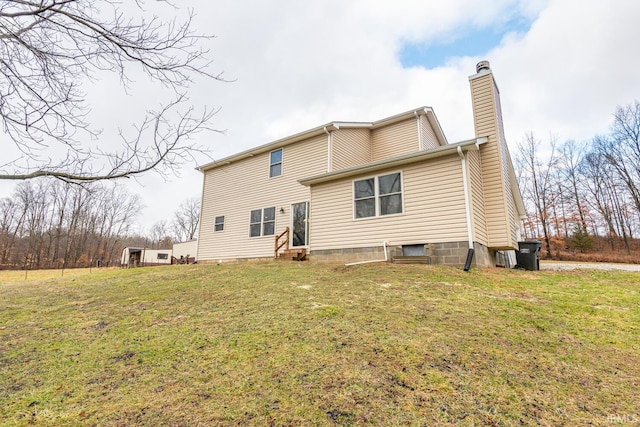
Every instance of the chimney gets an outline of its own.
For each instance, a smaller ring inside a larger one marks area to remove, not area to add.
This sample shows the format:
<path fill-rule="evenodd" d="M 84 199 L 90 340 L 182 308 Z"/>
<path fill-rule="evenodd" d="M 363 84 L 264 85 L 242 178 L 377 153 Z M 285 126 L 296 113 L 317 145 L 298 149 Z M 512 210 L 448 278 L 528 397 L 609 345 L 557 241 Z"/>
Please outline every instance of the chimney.
<path fill-rule="evenodd" d="M 499 139 L 504 139 L 504 132 L 502 128 L 502 118 L 500 102 L 500 94 L 491 69 L 489 61 L 484 60 L 476 63 L 476 74 L 469 77 L 473 108 L 473 113 L 476 137 L 487 137 L 494 140 L 495 143 L 500 143 Z"/>
<path fill-rule="evenodd" d="M 485 189 L 485 206 L 488 240 L 488 246 L 493 249 L 502 250 L 517 248 L 517 235 L 511 231 L 515 226 L 505 228 L 504 224 L 510 224 L 518 221 L 513 215 L 514 210 L 511 184 L 509 176 L 509 165 L 511 161 L 506 143 L 503 125 L 500 101 L 500 93 L 488 61 L 479 61 L 476 66 L 476 74 L 469 77 L 472 99 L 475 134 L 477 138 L 485 137 L 489 140 L 480 147 L 481 162 L 483 171 L 483 185 Z M 496 174 L 496 169 L 503 173 Z"/>

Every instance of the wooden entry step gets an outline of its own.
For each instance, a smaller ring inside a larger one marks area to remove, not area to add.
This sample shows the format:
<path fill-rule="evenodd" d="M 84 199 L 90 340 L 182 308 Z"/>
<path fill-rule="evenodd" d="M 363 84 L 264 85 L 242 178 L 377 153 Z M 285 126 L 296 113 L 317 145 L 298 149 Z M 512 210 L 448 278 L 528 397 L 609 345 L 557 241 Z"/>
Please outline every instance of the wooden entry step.
<path fill-rule="evenodd" d="M 392 259 L 393 263 L 404 264 L 431 264 L 431 257 L 427 256 L 397 256 Z"/>
<path fill-rule="evenodd" d="M 302 248 L 296 249 L 287 249 L 281 252 L 279 252 L 276 259 L 284 260 L 301 261 L 306 260 L 306 256 L 307 254 L 306 249 Z"/>

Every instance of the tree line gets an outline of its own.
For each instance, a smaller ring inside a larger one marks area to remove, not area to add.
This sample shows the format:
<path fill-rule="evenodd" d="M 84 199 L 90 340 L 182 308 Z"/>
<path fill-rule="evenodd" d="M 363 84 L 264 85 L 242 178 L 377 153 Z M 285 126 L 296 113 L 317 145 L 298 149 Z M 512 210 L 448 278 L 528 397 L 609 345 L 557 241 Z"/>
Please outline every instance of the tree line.
<path fill-rule="evenodd" d="M 118 265 L 123 247 L 130 246 L 157 248 L 170 248 L 175 240 L 182 241 L 194 238 L 199 220 L 199 204 L 196 199 L 189 199 L 180 205 L 171 222 L 161 221 L 153 226 L 149 232 L 142 234 L 137 231 L 137 221 L 144 207 L 139 196 L 130 193 L 117 183 L 96 182 L 83 185 L 72 184 L 58 180 L 35 180 L 22 182 L 16 188 L 12 197 L 0 198 L 0 268 L 26 268 L 30 269 L 49 268 L 65 268 Z"/>
<path fill-rule="evenodd" d="M 629 105 L 617 107 L 613 115 L 613 122 L 609 132 L 584 142 L 570 140 L 560 144 L 554 137 L 545 142 L 529 133 L 518 146 L 518 152 L 515 163 L 519 184 L 527 210 L 527 217 L 523 222 L 524 238 L 541 238 L 546 256 L 554 256 L 552 241 L 561 241 L 567 250 L 580 252 L 592 249 L 595 236 L 605 238 L 612 250 L 622 250 L 630 255 L 633 241 L 640 236 L 640 104 L 637 100 Z"/>

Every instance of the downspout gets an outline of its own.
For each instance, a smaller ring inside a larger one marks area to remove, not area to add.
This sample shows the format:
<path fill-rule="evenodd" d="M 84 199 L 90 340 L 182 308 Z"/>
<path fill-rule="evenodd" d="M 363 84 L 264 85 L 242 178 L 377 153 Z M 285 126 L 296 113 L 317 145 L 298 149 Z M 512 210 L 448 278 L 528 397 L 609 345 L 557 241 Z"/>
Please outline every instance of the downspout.
<path fill-rule="evenodd" d="M 387 246 L 388 242 L 384 241 L 383 242 L 384 259 L 380 260 L 372 260 L 364 261 L 349 263 L 345 264 L 345 266 L 349 266 L 363 264 L 369 263 L 386 262 L 388 261 L 388 257 Z"/>
<path fill-rule="evenodd" d="M 327 172 L 332 172 L 332 131 L 328 131 L 327 126 L 322 127 L 327 135 Z M 309 254 L 311 251 L 311 238 L 309 234 L 308 239 L 308 248 Z M 308 226 L 307 232 L 310 234 L 310 226 Z M 307 209 L 310 209 L 310 202 L 309 204 Z M 307 213 L 310 218 L 309 212 Z"/>
<path fill-rule="evenodd" d="M 469 194 L 466 157 L 462 149 L 458 145 L 457 151 L 461 159 L 462 172 L 463 178 L 463 184 L 465 203 L 467 226 L 468 237 L 469 243 L 469 247 L 467 257 L 464 268 L 464 271 L 469 271 L 473 257 L 474 253 L 473 232 L 471 216 Z"/>
<path fill-rule="evenodd" d="M 328 143 L 327 162 L 327 172 L 332 172 L 332 132 L 328 130 L 326 126 L 325 125 L 323 129 L 328 136 Z"/>
<path fill-rule="evenodd" d="M 414 111 L 415 116 L 416 114 L 417 122 L 418 142 L 418 151 L 422 151 L 423 150 L 422 137 L 422 121 L 421 117 L 423 117 L 417 112 L 419 111 Z"/>

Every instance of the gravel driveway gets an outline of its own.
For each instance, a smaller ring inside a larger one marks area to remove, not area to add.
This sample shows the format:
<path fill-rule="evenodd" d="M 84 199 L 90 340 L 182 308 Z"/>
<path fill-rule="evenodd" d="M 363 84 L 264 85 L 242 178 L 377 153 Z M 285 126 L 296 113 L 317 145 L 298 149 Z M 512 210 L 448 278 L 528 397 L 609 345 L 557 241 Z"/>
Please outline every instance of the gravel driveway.
<path fill-rule="evenodd" d="M 552 261 L 544 261 L 540 260 L 540 270 L 563 270 L 586 269 L 613 270 L 622 270 L 627 271 L 640 272 L 640 265 L 634 264 L 607 263 L 589 262 L 574 262 Z"/>

